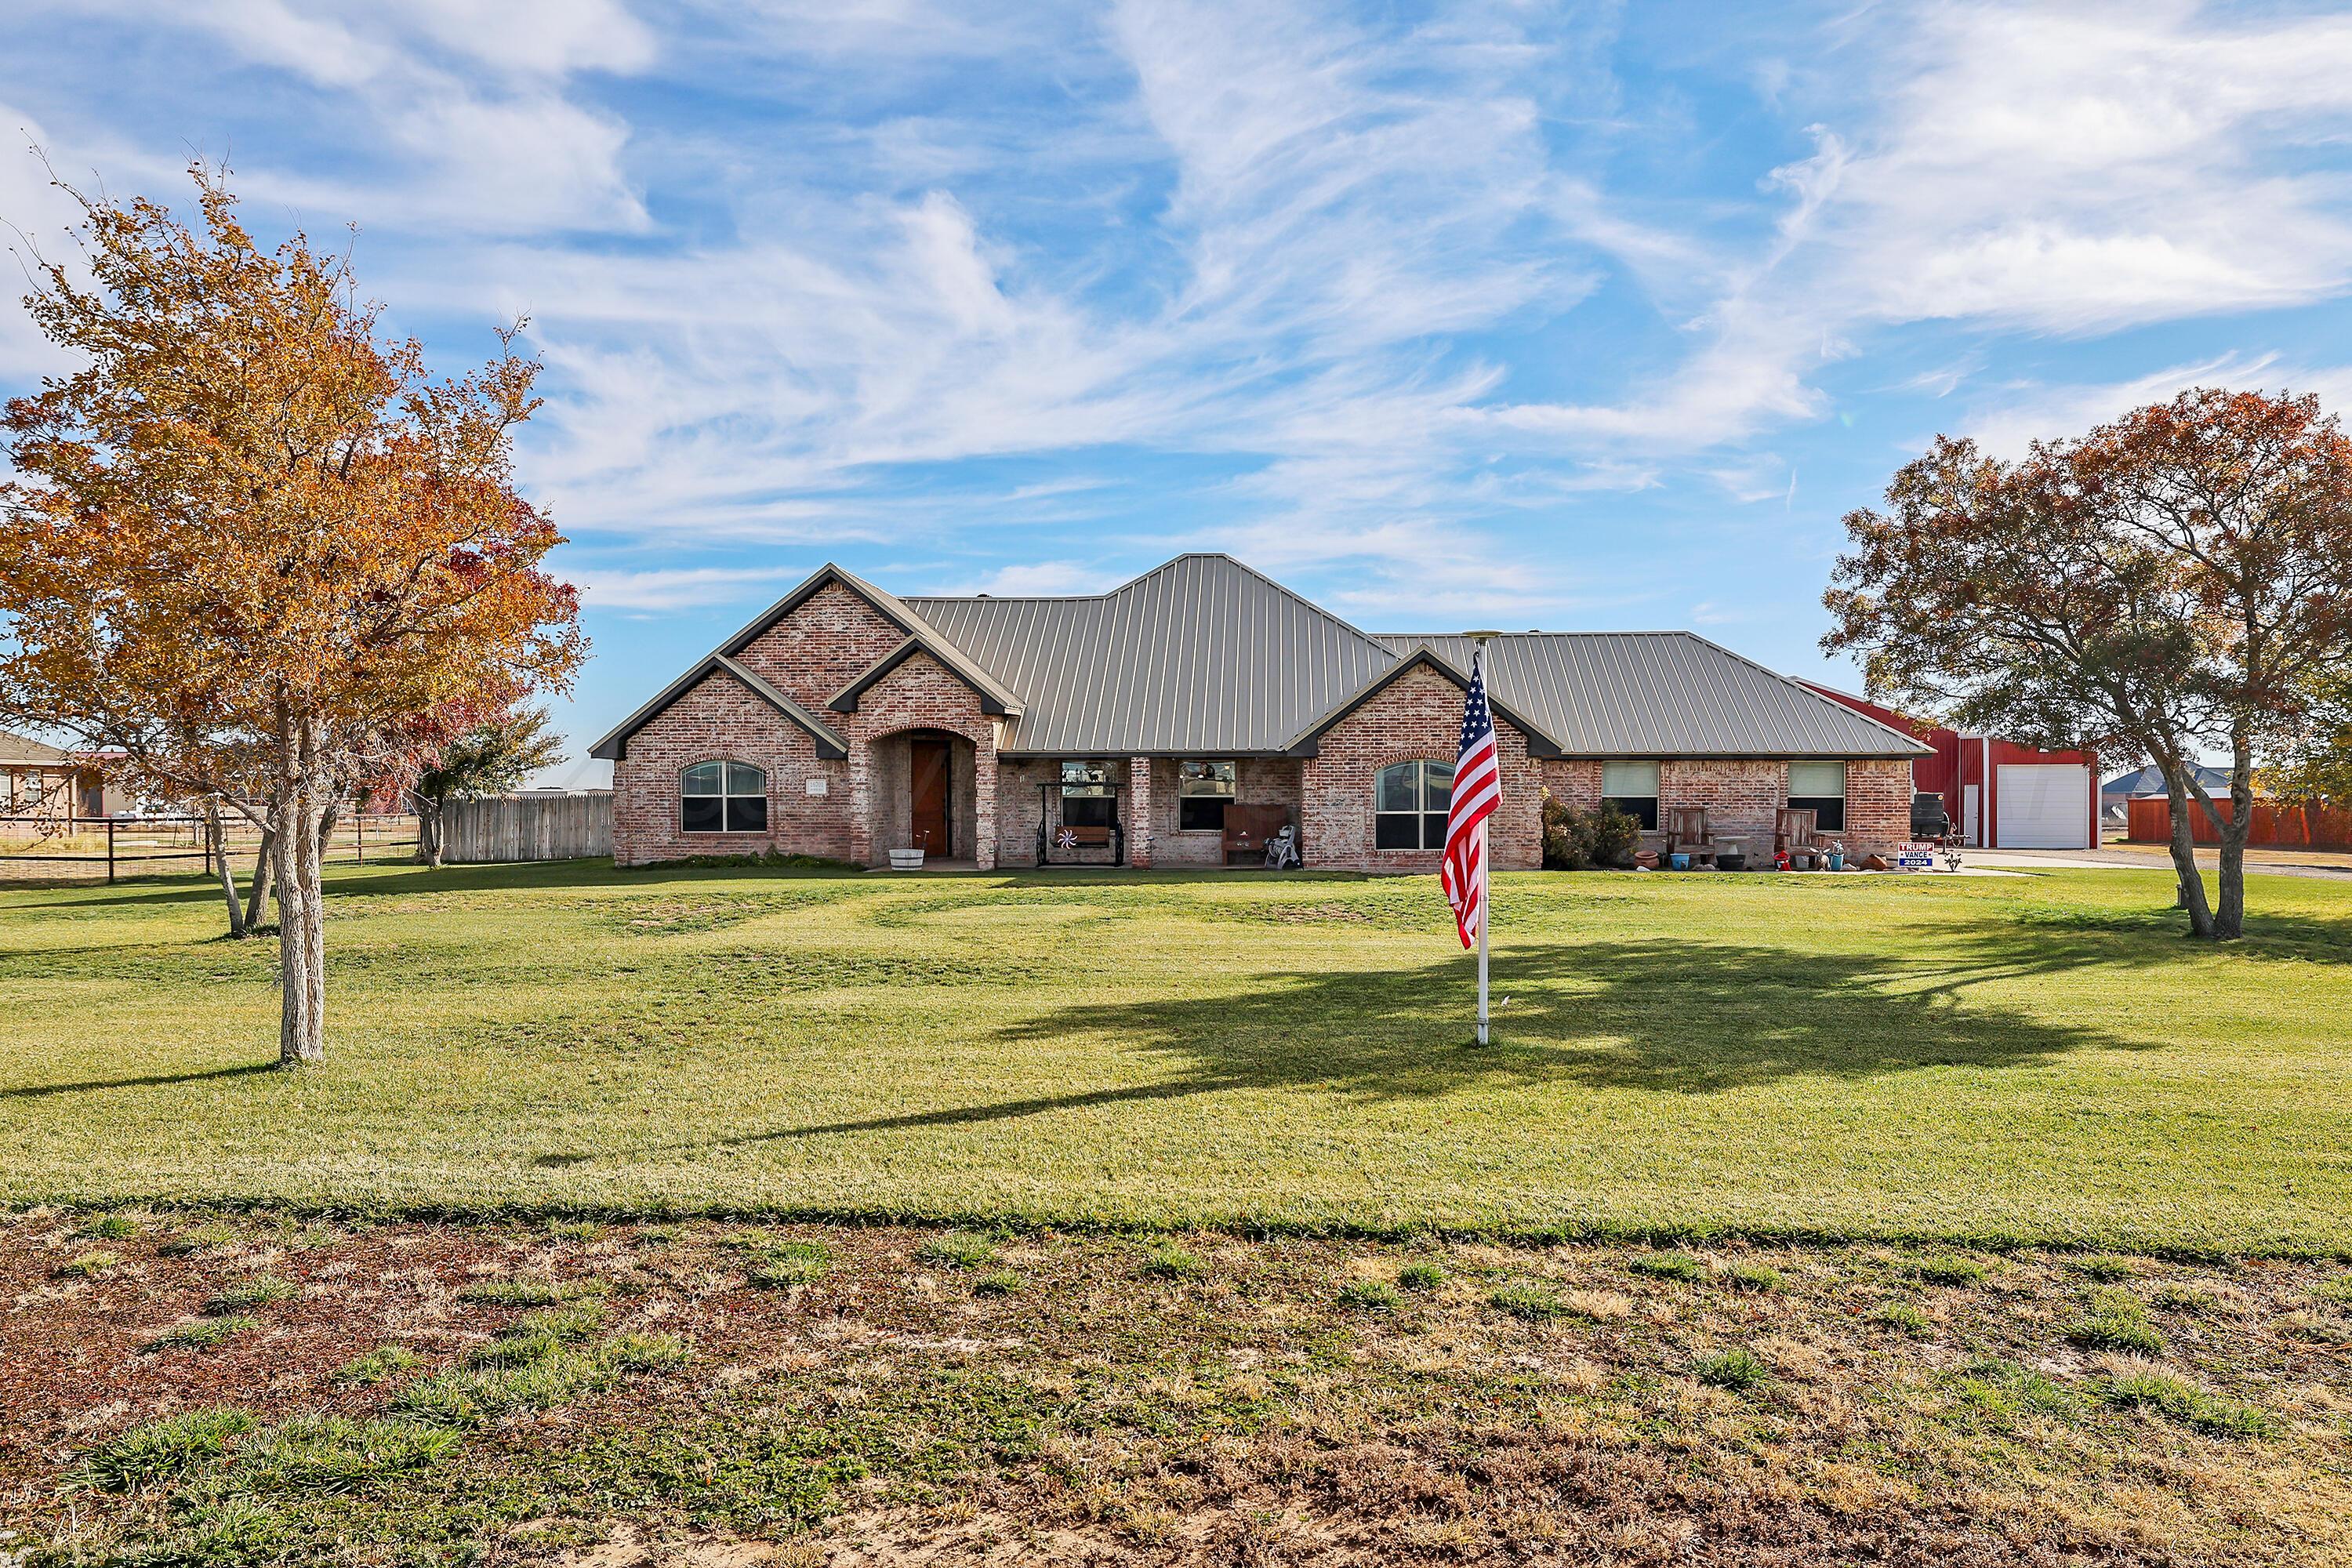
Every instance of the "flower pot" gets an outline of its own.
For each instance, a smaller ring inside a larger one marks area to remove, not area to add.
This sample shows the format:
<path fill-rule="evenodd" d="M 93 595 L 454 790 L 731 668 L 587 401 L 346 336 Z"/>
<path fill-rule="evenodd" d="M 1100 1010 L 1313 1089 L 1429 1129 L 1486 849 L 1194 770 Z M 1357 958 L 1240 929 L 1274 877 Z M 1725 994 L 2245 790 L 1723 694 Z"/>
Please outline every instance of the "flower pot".
<path fill-rule="evenodd" d="M 1843 871 L 1845 868 L 1845 857 L 1841 852 L 1828 856 L 1828 868 L 1832 871 Z"/>
<path fill-rule="evenodd" d="M 1741 853 L 1719 853 L 1717 858 L 1716 865 L 1718 869 L 1726 871 L 1743 871 L 1746 868 L 1746 856 Z"/>
<path fill-rule="evenodd" d="M 889 851 L 889 858 L 891 868 L 898 871 L 908 871 L 919 870 L 924 866 L 926 850 L 917 847 L 913 848 L 894 848 Z"/>
<path fill-rule="evenodd" d="M 1678 852 L 1671 855 L 1670 861 L 1672 869 L 1679 871 L 1690 869 L 1691 860 L 1689 855 Z"/>

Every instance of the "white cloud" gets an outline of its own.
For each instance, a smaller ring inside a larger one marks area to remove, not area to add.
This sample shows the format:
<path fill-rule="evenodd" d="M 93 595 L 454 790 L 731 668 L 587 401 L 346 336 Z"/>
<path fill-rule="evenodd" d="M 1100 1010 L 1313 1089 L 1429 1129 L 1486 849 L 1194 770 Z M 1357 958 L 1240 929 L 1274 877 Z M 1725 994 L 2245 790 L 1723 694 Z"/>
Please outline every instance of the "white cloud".
<path fill-rule="evenodd" d="M 1107 573 L 1095 566 L 1073 561 L 1050 561 L 1005 566 L 981 581 L 977 585 L 950 592 L 1003 596 L 1065 596 L 1099 594 L 1127 579 L 1121 575 Z"/>
<path fill-rule="evenodd" d="M 808 569 L 782 567 L 744 568 L 571 569 L 562 572 L 581 590 L 585 605 L 593 610 L 667 611 L 735 603 L 752 596 L 756 588 L 805 576 Z"/>

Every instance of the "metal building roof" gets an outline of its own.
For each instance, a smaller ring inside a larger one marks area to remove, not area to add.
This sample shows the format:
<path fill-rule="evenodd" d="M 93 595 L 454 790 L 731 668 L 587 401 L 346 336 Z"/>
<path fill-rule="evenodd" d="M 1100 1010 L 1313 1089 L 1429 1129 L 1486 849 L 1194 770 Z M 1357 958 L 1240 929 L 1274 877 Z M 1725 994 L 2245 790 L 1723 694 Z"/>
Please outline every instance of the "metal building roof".
<path fill-rule="evenodd" d="M 904 603 L 1022 699 L 1024 706 L 1001 750 L 1036 754 L 1115 755 L 1176 752 L 1212 756 L 1280 753 L 1310 724 L 1395 662 L 1397 656 L 1328 612 L 1226 555 L 1186 553 L 1103 595 L 1067 598 L 910 597 Z"/>
<path fill-rule="evenodd" d="M 1545 730 L 1568 755 L 1632 757 L 1906 758 L 1933 754 L 1924 744 L 1693 633 L 1667 632 L 1505 634 L 1489 645 L 1488 680 L 1492 694 Z M 1466 669 L 1474 646 L 1465 636 L 1381 635 L 1375 639 L 1401 656 L 1423 644 Z"/>

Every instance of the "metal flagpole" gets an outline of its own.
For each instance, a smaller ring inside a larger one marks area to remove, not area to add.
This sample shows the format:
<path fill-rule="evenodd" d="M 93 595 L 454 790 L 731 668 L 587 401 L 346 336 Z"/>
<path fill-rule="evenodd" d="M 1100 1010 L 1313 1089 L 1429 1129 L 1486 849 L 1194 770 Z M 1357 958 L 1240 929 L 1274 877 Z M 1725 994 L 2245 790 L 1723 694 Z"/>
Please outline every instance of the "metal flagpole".
<path fill-rule="evenodd" d="M 1490 919 L 1492 868 L 1487 857 L 1490 817 L 1478 823 L 1479 900 L 1478 905 L 1478 982 L 1476 1044 L 1482 1047 L 1489 1044 L 1489 997 L 1488 927 Z M 1483 660 L 1489 638 L 1498 634 L 1486 632 L 1475 633 L 1474 672 L 1483 687 Z M 1491 696 L 1489 692 L 1489 710 L 1491 715 Z"/>

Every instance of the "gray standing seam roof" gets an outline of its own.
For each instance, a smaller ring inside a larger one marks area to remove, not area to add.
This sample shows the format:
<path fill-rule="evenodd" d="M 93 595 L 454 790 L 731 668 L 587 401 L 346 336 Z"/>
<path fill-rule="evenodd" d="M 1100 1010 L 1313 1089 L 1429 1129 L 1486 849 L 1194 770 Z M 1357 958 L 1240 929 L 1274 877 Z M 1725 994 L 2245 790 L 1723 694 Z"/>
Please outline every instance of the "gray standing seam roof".
<path fill-rule="evenodd" d="M 1488 683 L 1493 695 L 1543 728 L 1570 756 L 1777 758 L 1914 757 L 1932 754 L 1931 748 L 1691 632 L 1666 632 L 1504 634 L 1488 647 Z M 1466 669 L 1474 645 L 1466 636 L 1381 634 L 1376 639 L 1401 656 L 1424 645 Z"/>
<path fill-rule="evenodd" d="M 1396 662 L 1396 655 L 1333 615 L 1226 555 L 1187 553 L 1102 595 L 1066 598 L 913 597 L 906 605 L 1024 700 L 1001 751 L 1049 755 L 1188 754 L 1213 756 L 1283 753 L 1301 731 Z"/>
<path fill-rule="evenodd" d="M 1183 554 L 1104 595 L 1069 597 L 894 596 L 834 566 L 820 571 L 724 643 L 703 662 L 743 673 L 731 657 L 830 580 L 856 592 L 1007 713 L 1001 753 L 1053 756 L 1290 754 L 1301 737 L 1420 648 L 1466 672 L 1473 645 L 1462 635 L 1369 635 L 1225 554 Z M 1510 719 L 1538 731 L 1539 751 L 1573 756 L 1806 758 L 1914 757 L 1931 753 L 1921 742 L 1691 633 L 1507 633 L 1489 647 L 1490 694 Z M 692 683 L 682 679 L 592 748 L 594 756 L 620 756 L 627 737 Z M 835 742 L 816 715 L 801 709 L 793 718 Z M 834 704 L 855 708 L 856 682 Z"/>

